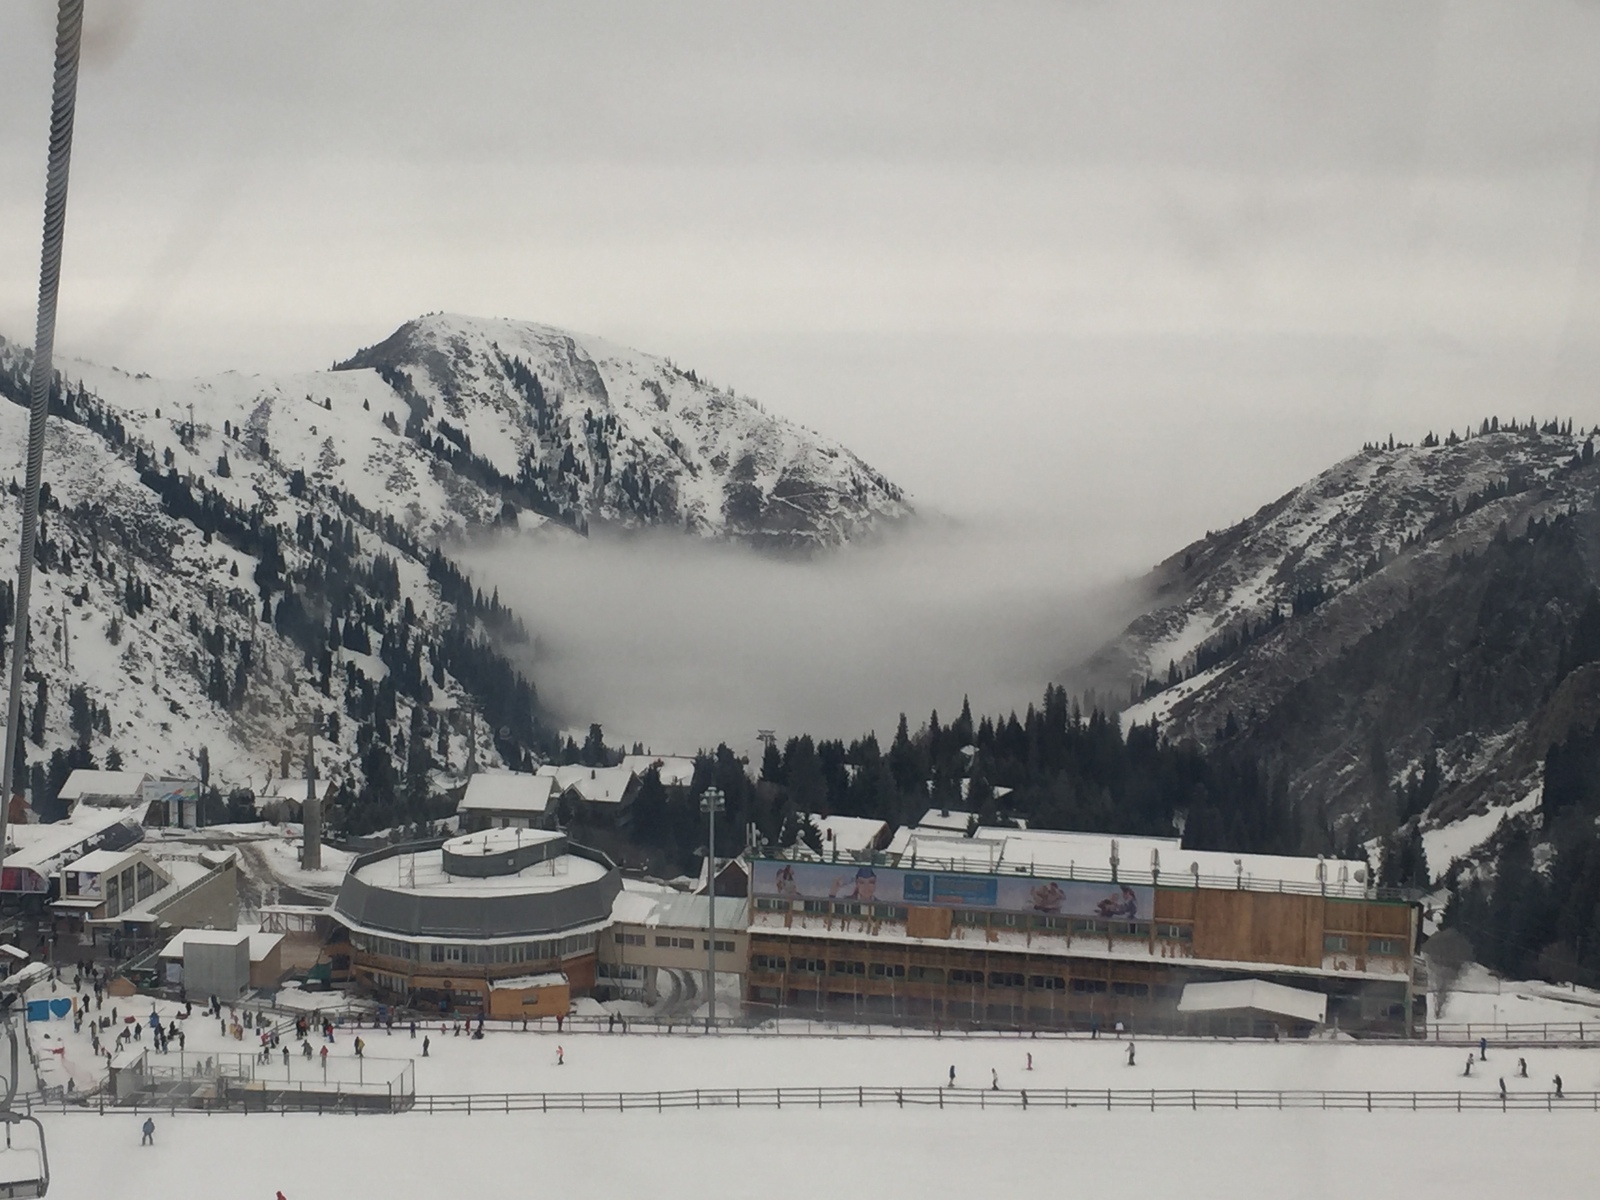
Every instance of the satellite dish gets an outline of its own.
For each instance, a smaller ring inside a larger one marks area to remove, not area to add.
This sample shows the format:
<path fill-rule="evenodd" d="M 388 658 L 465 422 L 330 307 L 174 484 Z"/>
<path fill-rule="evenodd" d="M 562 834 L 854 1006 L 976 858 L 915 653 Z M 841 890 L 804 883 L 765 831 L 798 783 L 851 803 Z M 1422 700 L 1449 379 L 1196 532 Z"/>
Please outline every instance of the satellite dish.
<path fill-rule="evenodd" d="M 509 726 L 502 726 L 499 730 L 499 735 L 502 740 L 509 740 L 511 736 L 511 731 Z"/>
<path fill-rule="evenodd" d="M 1365 868 L 1357 868 L 1354 873 L 1354 880 L 1358 883 L 1364 883 L 1367 878 L 1367 872 Z"/>

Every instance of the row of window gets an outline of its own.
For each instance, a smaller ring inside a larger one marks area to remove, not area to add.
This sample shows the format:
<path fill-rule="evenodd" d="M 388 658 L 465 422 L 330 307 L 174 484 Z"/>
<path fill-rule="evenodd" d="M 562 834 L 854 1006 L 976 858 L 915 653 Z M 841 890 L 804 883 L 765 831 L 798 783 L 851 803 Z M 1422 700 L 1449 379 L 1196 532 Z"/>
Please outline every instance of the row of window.
<path fill-rule="evenodd" d="M 1404 951 L 1401 940 L 1390 938 L 1367 938 L 1366 943 L 1366 952 L 1367 956 L 1394 957 L 1403 955 Z M 1350 953 L 1353 939 L 1347 935 L 1327 934 L 1324 938 L 1324 953 Z"/>
<path fill-rule="evenodd" d="M 786 967 L 791 973 L 842 976 L 867 976 L 874 979 L 909 980 L 915 982 L 972 986 L 1064 992 L 1067 988 L 1067 979 L 1056 975 L 1028 975 L 1018 972 L 972 970 L 956 968 L 946 971 L 942 968 L 900 964 L 864 963 L 855 961 L 794 958 L 787 961 L 780 956 L 758 954 L 752 957 L 752 969 L 757 972 L 783 973 Z M 1081 993 L 1103 993 L 1109 990 L 1118 995 L 1142 997 L 1150 995 L 1149 985 L 1144 983 L 1075 978 L 1071 982 L 1072 990 Z"/>
<path fill-rule="evenodd" d="M 952 922 L 963 927 L 1026 930 L 1066 933 L 1076 936 L 1121 937 L 1147 939 L 1153 934 L 1150 922 L 1130 922 L 1019 913 L 995 913 L 979 910 L 952 910 Z M 874 905 L 817 899 L 795 902 L 805 914 L 841 917 L 871 917 L 878 920 L 904 922 L 908 916 L 906 908 L 890 905 Z M 1169 940 L 1192 941 L 1192 926 L 1163 923 L 1154 930 L 1155 936 Z M 757 898 L 756 909 L 764 911 L 789 911 L 794 905 L 783 899 Z"/>
<path fill-rule="evenodd" d="M 430 963 L 504 964 L 546 961 L 595 949 L 596 938 L 592 932 L 563 938 L 521 943 L 504 943 L 488 945 L 468 943 L 417 943 L 391 938 L 352 934 L 352 942 L 358 951 L 397 959 Z"/>

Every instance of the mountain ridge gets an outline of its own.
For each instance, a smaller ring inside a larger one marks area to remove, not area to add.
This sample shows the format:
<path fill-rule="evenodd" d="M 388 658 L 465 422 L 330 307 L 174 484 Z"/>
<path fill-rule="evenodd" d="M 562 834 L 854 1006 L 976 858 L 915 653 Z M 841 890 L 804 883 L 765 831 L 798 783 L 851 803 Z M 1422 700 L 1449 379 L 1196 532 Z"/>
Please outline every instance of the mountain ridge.
<path fill-rule="evenodd" d="M 1507 812 L 1536 796 L 1549 747 L 1600 714 L 1600 676 L 1572 646 L 1600 579 L 1600 466 L 1594 462 L 1594 436 L 1563 422 L 1494 422 L 1466 437 L 1428 438 L 1422 445 L 1369 445 L 1227 529 L 1209 534 L 1162 561 L 1146 579 L 1146 609 L 1080 670 L 1081 680 L 1130 697 L 1121 715 L 1124 725 L 1157 723 L 1168 739 L 1239 745 L 1285 777 L 1311 849 L 1407 830 L 1450 854 L 1430 866 L 1441 876 L 1457 855 L 1447 828 L 1466 816 Z"/>

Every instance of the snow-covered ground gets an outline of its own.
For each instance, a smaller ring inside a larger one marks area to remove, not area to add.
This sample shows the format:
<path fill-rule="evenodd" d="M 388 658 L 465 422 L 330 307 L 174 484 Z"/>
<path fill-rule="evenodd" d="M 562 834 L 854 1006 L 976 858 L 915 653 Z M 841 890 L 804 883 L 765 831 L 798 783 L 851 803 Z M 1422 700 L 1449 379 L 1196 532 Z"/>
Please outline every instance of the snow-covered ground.
<path fill-rule="evenodd" d="M 1449 997 L 1443 1016 L 1438 1016 L 1438 994 L 1430 996 L 1430 1013 L 1434 1019 L 1448 1023 L 1550 1024 L 1593 1023 L 1600 1033 L 1600 991 L 1535 981 L 1507 981 L 1499 979 L 1480 966 L 1472 963 L 1463 973 Z"/>
<path fill-rule="evenodd" d="M 447 1196 L 486 1200 L 542 1194 L 568 1197 L 747 1198 L 797 1187 L 792 1172 L 803 1169 L 813 1190 L 865 1190 L 877 1198 L 1137 1193 L 1220 1200 L 1377 1196 L 1536 1196 L 1561 1200 L 1592 1195 L 1592 1113 L 1409 1114 L 1233 1112 L 1161 1113 L 1062 1111 L 722 1110 L 713 1112 L 615 1113 L 448 1117 L 157 1117 L 154 1147 L 138 1146 L 141 1117 L 57 1116 L 49 1119 L 55 1196 L 160 1196 L 167 1200 L 271 1200 L 277 1190 L 290 1200 L 372 1195 L 407 1200 Z"/>
<path fill-rule="evenodd" d="M 352 1195 L 494 1199 L 538 1190 L 577 1197 L 746 1197 L 781 1184 L 768 1175 L 822 1158 L 827 1179 L 869 1178 L 875 1195 L 925 1197 L 1059 1189 L 1067 1171 L 1077 1192 L 1125 1189 L 1234 1200 L 1345 1195 L 1351 1189 L 1349 1146 L 1361 1146 L 1361 1188 L 1377 1195 L 1591 1195 L 1593 1113 L 1525 1111 L 1479 1113 L 1057 1110 L 799 1109 L 333 1117 L 158 1116 L 155 1147 L 139 1147 L 140 1116 L 48 1116 L 57 1195 L 159 1195 L 175 1200 L 285 1195 L 286 1200 Z M 1126 1066 L 1126 1041 L 999 1037 L 705 1035 L 491 1030 L 482 1042 L 441 1032 L 433 1022 L 428 1057 L 414 1060 L 418 1093 L 649 1090 L 706 1087 L 941 1084 L 955 1066 L 958 1087 L 987 1088 L 995 1071 L 1001 1087 L 1496 1090 L 1501 1075 L 1513 1091 L 1544 1092 L 1559 1071 L 1569 1094 L 1600 1089 L 1600 1049 L 1506 1050 L 1495 1048 L 1467 1079 L 1460 1048 L 1333 1041 L 1269 1043 L 1141 1040 L 1136 1067 Z M 366 1030 L 370 1064 L 420 1054 L 421 1040 L 399 1027 L 393 1034 Z M 188 1021 L 190 1052 L 249 1049 L 197 1014 Z M 31 1034 L 62 1039 L 71 1068 L 86 1062 L 87 1038 L 60 1021 L 30 1026 Z M 341 1030 L 330 1052 L 341 1059 L 352 1055 L 352 1032 Z M 1548 1013 L 1554 1001 L 1529 992 L 1526 1003 Z M 145 1016 L 150 1002 L 134 999 L 117 1007 Z M 1529 1079 L 1515 1077 L 1516 1058 L 1528 1058 Z"/>

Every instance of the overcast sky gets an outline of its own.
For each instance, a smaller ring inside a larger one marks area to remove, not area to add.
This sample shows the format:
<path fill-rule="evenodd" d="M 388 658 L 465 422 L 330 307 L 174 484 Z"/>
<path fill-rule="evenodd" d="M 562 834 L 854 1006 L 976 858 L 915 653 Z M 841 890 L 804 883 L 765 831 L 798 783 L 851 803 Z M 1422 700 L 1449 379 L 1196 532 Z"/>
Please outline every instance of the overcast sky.
<path fill-rule="evenodd" d="M 153 374 L 322 367 L 428 309 L 523 317 L 595 333 L 667 355 L 844 440 L 931 507 L 971 518 L 1019 510 L 1060 531 L 1064 550 L 1128 571 L 1248 512 L 1370 438 L 1465 424 L 1491 412 L 1600 418 L 1596 151 L 1600 128 L 1600 7 L 1592 3 L 1031 3 L 283 3 L 93 1 L 78 117 L 58 348 Z M 0 6 L 0 331 L 32 337 L 54 3 L 16 0 Z"/>

